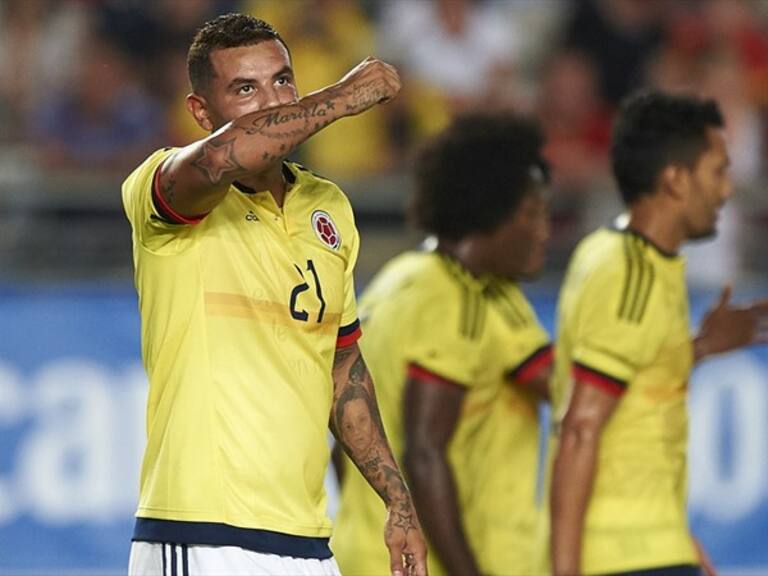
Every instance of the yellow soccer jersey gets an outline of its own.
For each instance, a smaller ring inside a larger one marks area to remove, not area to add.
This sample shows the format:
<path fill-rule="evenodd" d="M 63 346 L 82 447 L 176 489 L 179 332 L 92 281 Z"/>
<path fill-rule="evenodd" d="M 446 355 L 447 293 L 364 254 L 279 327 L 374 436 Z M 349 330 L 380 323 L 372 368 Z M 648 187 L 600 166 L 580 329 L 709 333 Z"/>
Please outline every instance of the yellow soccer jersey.
<path fill-rule="evenodd" d="M 358 251 L 358 238 L 349 201 L 334 184 L 288 162 L 283 173 L 292 185 L 280 210 L 269 191 L 249 193 L 233 185 L 219 206 L 196 224 L 170 223 L 180 220 L 154 191 L 153 177 L 163 161 L 175 151 L 168 149 L 153 153 L 123 184 L 123 203 L 133 230 L 133 252 L 142 325 L 142 354 L 150 385 L 147 412 L 147 444 L 141 475 L 139 519 L 177 522 L 143 522 L 155 528 L 135 535 L 135 539 L 161 538 L 173 542 L 191 542 L 252 547 L 248 540 L 253 534 L 227 528 L 267 530 L 295 536 L 327 538 L 331 530 L 323 484 L 328 459 L 327 430 L 333 391 L 331 369 L 337 343 L 350 344 L 359 334 L 352 274 Z M 213 526 L 208 534 L 189 535 L 190 522 Z"/>
<path fill-rule="evenodd" d="M 685 507 L 687 466 L 686 460 L 687 420 L 686 397 L 693 356 L 689 327 L 688 305 L 683 257 L 664 254 L 643 238 L 629 231 L 602 229 L 585 238 L 574 253 L 561 292 L 558 308 L 558 328 L 552 410 L 558 423 L 566 412 L 574 378 L 622 396 L 602 434 L 594 486 L 586 515 L 581 568 L 589 574 L 623 571 L 697 562 L 687 524 Z"/>
<path fill-rule="evenodd" d="M 402 397 L 409 371 L 443 386 L 446 380 L 467 387 L 460 418 L 449 447 L 449 459 L 454 474 L 465 531 L 482 570 L 487 574 L 528 573 L 534 528 L 538 520 L 535 499 L 539 431 L 535 398 L 523 385 L 551 360 L 548 338 L 520 289 L 512 282 L 473 278 L 453 261 L 433 252 L 402 254 L 387 265 L 360 299 L 364 333 L 360 343 L 375 384 L 382 418 L 396 459 L 401 462 L 403 451 Z M 368 487 L 361 475 L 348 460 L 332 547 L 343 574 L 389 574 L 389 561 L 382 534 L 386 507 Z M 430 556 L 430 575 L 444 573 L 433 552 Z"/>

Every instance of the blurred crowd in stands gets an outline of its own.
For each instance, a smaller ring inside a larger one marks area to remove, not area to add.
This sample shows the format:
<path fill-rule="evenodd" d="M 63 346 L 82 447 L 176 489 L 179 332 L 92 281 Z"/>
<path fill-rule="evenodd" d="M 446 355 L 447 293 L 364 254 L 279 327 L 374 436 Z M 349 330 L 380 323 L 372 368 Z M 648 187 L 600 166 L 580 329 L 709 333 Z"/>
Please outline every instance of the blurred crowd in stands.
<path fill-rule="evenodd" d="M 768 224 L 768 201 L 764 200 L 768 98 L 768 2 L 751 0 L 0 0 L 0 147 L 23 149 L 33 155 L 35 170 L 50 177 L 69 172 L 109 172 L 122 177 L 150 151 L 162 145 L 182 145 L 203 135 L 185 110 L 184 97 L 189 90 L 185 65 L 186 49 L 197 27 L 207 18 L 229 11 L 247 11 L 275 25 L 290 47 L 301 94 L 334 82 L 366 55 L 376 55 L 397 65 L 404 79 L 402 95 L 390 105 L 338 123 L 306 142 L 298 158 L 320 173 L 344 182 L 359 182 L 406 170 L 411 152 L 424 137 L 440 129 L 454 113 L 477 108 L 513 108 L 539 116 L 548 138 L 547 154 L 553 166 L 554 243 L 570 244 L 574 236 L 604 220 L 618 205 L 609 177 L 608 153 L 612 115 L 622 97 L 639 86 L 694 90 L 717 98 L 726 114 L 734 178 L 740 193 L 725 217 L 721 247 L 707 255 L 704 273 L 714 265 L 768 269 L 768 256 L 763 255 Z"/>

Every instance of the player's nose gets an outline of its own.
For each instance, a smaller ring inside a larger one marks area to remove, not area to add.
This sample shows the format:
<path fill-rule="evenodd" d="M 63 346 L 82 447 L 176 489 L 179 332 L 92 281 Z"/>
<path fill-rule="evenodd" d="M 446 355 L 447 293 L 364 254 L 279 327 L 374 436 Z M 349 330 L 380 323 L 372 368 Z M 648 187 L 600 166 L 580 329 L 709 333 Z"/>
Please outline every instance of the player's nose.
<path fill-rule="evenodd" d="M 265 90 L 263 106 L 268 108 L 280 105 L 282 103 L 278 93 L 275 89 L 271 87 Z"/>

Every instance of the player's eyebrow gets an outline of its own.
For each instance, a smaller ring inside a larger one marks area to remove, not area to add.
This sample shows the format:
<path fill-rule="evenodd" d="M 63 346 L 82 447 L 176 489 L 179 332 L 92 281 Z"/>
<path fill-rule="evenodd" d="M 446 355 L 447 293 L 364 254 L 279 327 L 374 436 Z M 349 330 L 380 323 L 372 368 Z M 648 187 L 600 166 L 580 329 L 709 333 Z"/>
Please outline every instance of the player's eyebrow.
<path fill-rule="evenodd" d="M 232 79 L 226 88 L 230 89 L 246 84 L 260 84 L 256 78 L 246 77 L 237 77 Z M 291 67 L 287 65 L 285 65 L 272 76 L 273 80 L 287 74 L 293 79 L 293 71 Z"/>
<path fill-rule="evenodd" d="M 258 81 L 254 78 L 240 77 L 236 77 L 228 84 L 227 88 L 233 88 L 245 84 L 258 84 Z"/>
<path fill-rule="evenodd" d="M 273 75 L 273 78 L 277 78 L 281 76 L 288 75 L 292 78 L 293 78 L 294 72 L 293 74 L 293 70 L 290 65 L 285 65 L 277 72 Z"/>

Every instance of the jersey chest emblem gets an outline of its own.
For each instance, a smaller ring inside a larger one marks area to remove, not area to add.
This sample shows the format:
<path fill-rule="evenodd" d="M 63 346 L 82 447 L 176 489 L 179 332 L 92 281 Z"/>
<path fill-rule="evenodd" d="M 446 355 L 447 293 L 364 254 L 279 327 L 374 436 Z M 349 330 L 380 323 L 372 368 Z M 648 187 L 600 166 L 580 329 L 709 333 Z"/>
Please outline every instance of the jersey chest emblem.
<path fill-rule="evenodd" d="M 334 250 L 338 250 L 341 244 L 341 237 L 335 224 L 328 213 L 321 210 L 315 210 L 312 214 L 311 219 L 312 227 L 317 237 L 325 244 Z"/>

